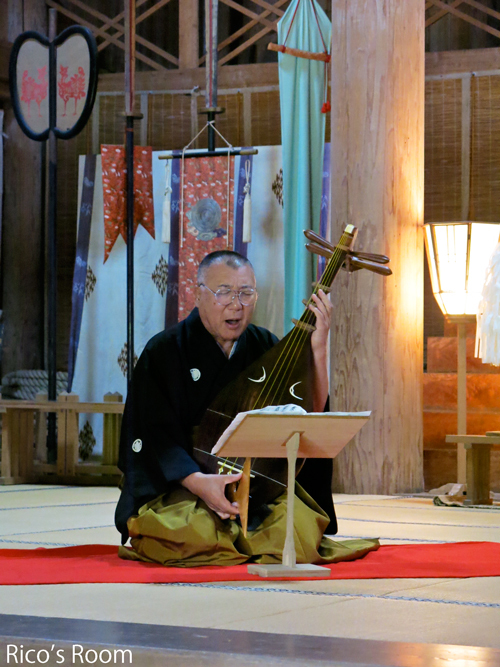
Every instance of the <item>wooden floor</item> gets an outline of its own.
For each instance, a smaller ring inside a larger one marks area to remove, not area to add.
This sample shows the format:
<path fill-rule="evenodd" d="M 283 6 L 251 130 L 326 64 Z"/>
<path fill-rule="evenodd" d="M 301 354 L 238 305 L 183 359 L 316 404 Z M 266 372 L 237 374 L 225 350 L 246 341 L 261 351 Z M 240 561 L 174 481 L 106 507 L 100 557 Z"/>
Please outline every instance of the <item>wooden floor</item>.
<path fill-rule="evenodd" d="M 0 665 L 30 664 L 20 656 L 39 659 L 35 664 L 118 664 L 183 666 L 286 665 L 360 665 L 444 667 L 500 666 L 500 577 L 468 579 L 399 579 L 280 582 L 238 582 L 188 585 L 90 584 L 0 587 Z M 12 486 L 0 488 L 0 548 L 34 548 L 96 543 L 117 544 L 119 539 L 112 522 L 118 491 L 112 488 Z M 435 507 L 427 498 L 375 496 L 335 496 L 339 525 L 338 539 L 353 537 L 380 537 L 383 544 L 468 541 L 500 541 L 500 510 Z"/>
<path fill-rule="evenodd" d="M 286 636 L 270 633 L 206 629 L 200 631 L 193 628 L 82 620 L 76 620 L 0 615 L 0 626 L 6 638 L 0 637 L 0 665 L 17 664 L 14 660 L 31 649 L 28 659 L 35 660 L 38 654 L 43 662 L 47 653 L 56 657 L 54 662 L 74 664 L 130 664 L 147 667 L 162 666 L 174 667 L 197 666 L 229 667 L 249 665 L 328 665 L 338 667 L 357 665 L 389 667 L 427 667 L 444 665 L 456 667 L 486 667 L 500 665 L 500 649 L 433 644 L 424 644 L 308 636 Z"/>

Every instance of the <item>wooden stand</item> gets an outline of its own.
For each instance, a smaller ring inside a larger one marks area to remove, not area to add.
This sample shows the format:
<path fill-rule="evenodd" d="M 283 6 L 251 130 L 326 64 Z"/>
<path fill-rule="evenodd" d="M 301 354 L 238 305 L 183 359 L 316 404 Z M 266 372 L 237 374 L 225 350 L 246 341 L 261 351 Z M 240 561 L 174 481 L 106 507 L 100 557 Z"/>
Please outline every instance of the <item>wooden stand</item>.
<path fill-rule="evenodd" d="M 245 414 L 236 426 L 231 426 L 221 438 L 212 451 L 216 455 L 226 457 L 259 457 L 282 458 L 286 456 L 288 461 L 287 506 L 287 520 L 286 535 L 281 564 L 250 564 L 247 568 L 248 573 L 266 577 L 311 577 L 328 575 L 330 569 L 312 564 L 297 564 L 294 537 L 294 511 L 296 462 L 297 458 L 334 458 L 369 419 L 370 413 L 315 413 L 304 415 L 292 415 L 254 412 Z"/>
<path fill-rule="evenodd" d="M 500 433 L 496 432 L 489 432 L 485 435 L 446 435 L 446 442 L 459 443 L 463 443 L 466 454 L 466 477 L 467 497 L 463 500 L 464 505 L 491 505 L 492 501 L 490 497 L 490 457 L 492 445 L 496 445 L 500 444 Z"/>
<path fill-rule="evenodd" d="M 252 564 L 247 566 L 247 570 L 249 574 L 256 574 L 260 576 L 277 576 L 292 577 L 297 575 L 299 570 L 301 576 L 324 576 L 330 573 L 329 569 L 324 567 L 311 564 L 296 564 L 296 553 L 294 539 L 294 514 L 296 461 L 300 443 L 300 432 L 295 432 L 286 443 L 288 466 L 287 497 L 287 518 L 286 537 L 282 557 L 282 564 Z"/>

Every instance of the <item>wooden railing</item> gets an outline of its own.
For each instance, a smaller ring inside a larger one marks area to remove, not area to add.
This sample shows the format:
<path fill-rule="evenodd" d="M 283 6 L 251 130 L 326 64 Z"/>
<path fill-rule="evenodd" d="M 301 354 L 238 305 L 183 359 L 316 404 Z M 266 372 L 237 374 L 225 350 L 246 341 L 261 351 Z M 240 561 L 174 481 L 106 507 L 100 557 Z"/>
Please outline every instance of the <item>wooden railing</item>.
<path fill-rule="evenodd" d="M 106 394 L 102 403 L 90 402 L 81 402 L 76 394 L 61 393 L 56 401 L 48 401 L 45 395 L 38 395 L 34 401 L 12 400 L 0 400 L 0 414 L 2 424 L 0 484 L 43 483 L 114 485 L 119 481 L 121 474 L 117 466 L 121 420 L 124 407 L 121 394 Z M 79 462 L 79 414 L 103 414 L 103 448 L 102 463 Z M 46 435 L 46 417 L 47 413 L 55 413 L 57 421 L 57 456 L 55 462 L 47 462 Z"/>

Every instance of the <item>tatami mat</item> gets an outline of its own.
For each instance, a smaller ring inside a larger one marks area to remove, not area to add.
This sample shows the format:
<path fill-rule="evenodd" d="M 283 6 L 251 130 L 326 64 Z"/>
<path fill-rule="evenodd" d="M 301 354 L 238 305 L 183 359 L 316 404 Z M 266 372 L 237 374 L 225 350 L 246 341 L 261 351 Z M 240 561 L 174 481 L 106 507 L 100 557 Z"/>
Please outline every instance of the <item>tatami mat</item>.
<path fill-rule="evenodd" d="M 171 626 L 251 631 L 280 634 L 464 645 L 500 648 L 500 578 L 473 579 L 412 579 L 234 583 L 202 585 L 145 585 L 111 584 L 48 586 L 5 586 L 0 588 L 0 614 L 10 614 Z M 18 486 L 0 488 L 0 548 L 32 548 L 95 543 L 118 544 L 118 534 L 112 525 L 118 490 L 109 488 Z M 500 542 L 500 511 L 435 507 L 431 499 L 404 497 L 335 495 L 339 526 L 339 539 L 351 537 L 380 537 L 382 544 L 481 540 Z"/>

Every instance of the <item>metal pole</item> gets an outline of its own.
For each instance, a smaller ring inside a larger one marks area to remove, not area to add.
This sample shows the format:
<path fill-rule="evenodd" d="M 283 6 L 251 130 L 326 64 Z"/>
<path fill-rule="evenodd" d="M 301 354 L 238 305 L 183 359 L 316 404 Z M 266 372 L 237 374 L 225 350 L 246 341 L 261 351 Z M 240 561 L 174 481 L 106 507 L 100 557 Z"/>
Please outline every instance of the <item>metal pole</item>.
<path fill-rule="evenodd" d="M 57 138 L 51 128 L 48 141 L 48 155 L 49 159 L 48 172 L 48 205 L 47 238 L 48 270 L 48 399 L 55 401 L 57 397 L 56 382 L 57 354 L 57 256 L 56 233 L 57 207 Z M 56 65 L 56 49 L 52 43 L 56 36 L 56 27 L 57 13 L 56 9 L 49 9 L 49 38 L 51 45 L 49 51 L 49 111 L 50 127 L 54 128 L 56 124 L 57 76 Z M 48 413 L 47 451 L 48 462 L 55 462 L 57 455 L 56 413 Z"/>
<path fill-rule="evenodd" d="M 126 207 L 127 223 L 127 389 L 130 400 L 132 395 L 132 378 L 134 366 L 134 220 L 134 118 L 141 118 L 143 114 L 134 114 L 135 86 L 135 30 L 136 8 L 135 0 L 125 0 L 125 107 L 126 125 L 125 150 L 127 175 L 126 184 L 127 203 Z"/>
<path fill-rule="evenodd" d="M 125 145 L 127 176 L 126 182 L 127 204 L 127 314 L 127 389 L 130 396 L 131 384 L 134 365 L 134 119 L 133 115 L 126 115 L 126 140 Z"/>

